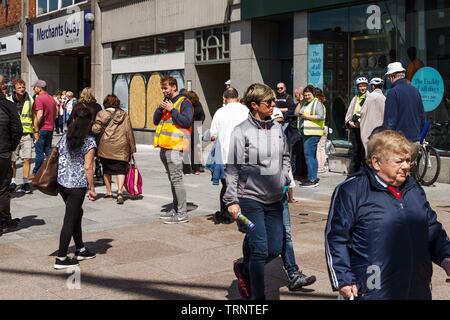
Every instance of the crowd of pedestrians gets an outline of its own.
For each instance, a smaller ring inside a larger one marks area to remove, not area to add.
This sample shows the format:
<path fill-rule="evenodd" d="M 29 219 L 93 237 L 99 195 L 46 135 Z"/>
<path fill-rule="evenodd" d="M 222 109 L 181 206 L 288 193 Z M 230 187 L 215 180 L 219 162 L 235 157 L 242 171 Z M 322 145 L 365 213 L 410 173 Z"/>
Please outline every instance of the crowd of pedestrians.
<path fill-rule="evenodd" d="M 247 88 L 242 98 L 228 80 L 223 95 L 223 106 L 215 112 L 210 129 L 205 132 L 199 129 L 205 120 L 205 113 L 196 92 L 180 90 L 176 79 L 167 75 L 161 79 L 161 88 L 164 98 L 154 112 L 153 122 L 156 127 L 154 146 L 160 149 L 160 158 L 167 175 L 172 193 L 172 207 L 159 216 L 165 224 L 189 223 L 184 174 L 203 172 L 202 142 L 210 141 L 213 145 L 205 167 L 211 170 L 212 184 L 222 184 L 216 216 L 226 222 L 238 221 L 239 230 L 245 234 L 242 245 L 242 258 L 233 262 L 233 270 L 237 278 L 239 292 L 244 299 L 265 300 L 265 265 L 278 256 L 282 258 L 290 292 L 315 284 L 316 276 L 302 273 L 297 263 L 292 237 L 289 203 L 299 202 L 292 195 L 298 179 L 301 188 L 316 188 L 319 184 L 318 174 L 327 171 L 326 143 L 329 135 L 326 92 L 311 85 L 296 89 L 293 97 L 289 95 L 283 82 L 277 83 L 276 91 L 264 84 L 254 83 Z M 450 240 L 429 204 L 423 190 L 409 174 L 425 119 L 421 96 L 405 78 L 406 70 L 398 63 L 389 64 L 387 75 L 394 87 L 384 96 L 382 79 L 359 77 L 355 82 L 357 94 L 350 103 L 345 121 L 352 144 L 352 160 L 349 177 L 333 193 L 325 234 L 325 252 L 332 289 L 347 299 L 431 299 L 431 262 L 441 265 L 450 277 Z M 116 95 L 108 94 L 100 106 L 89 88 L 85 88 L 77 101 L 72 92 L 60 92 L 53 97 L 48 94 L 45 81 L 39 80 L 32 85 L 35 97 L 31 97 L 25 90 L 26 84 L 20 80 L 15 81 L 13 96 L 7 97 L 3 77 L 0 82 L 0 233 L 17 225 L 21 220 L 12 218 L 10 211 L 10 191 L 15 182 L 16 162 L 19 156 L 24 162 L 23 192 L 30 192 L 32 149 L 34 144 L 36 157 L 33 175 L 38 172 L 45 158 L 50 156 L 54 131 L 64 134 L 57 144 L 58 154 L 57 183 L 59 192 L 66 206 L 55 269 L 66 269 L 97 255 L 83 243 L 82 221 L 84 200 L 97 200 L 94 179 L 96 167 L 101 166 L 106 187 L 106 199 L 113 199 L 112 176 L 117 176 L 116 204 L 123 205 L 125 176 L 136 151 L 136 143 L 130 118 Z M 77 248 L 73 258 L 66 256 L 72 237 Z M 379 270 L 379 276 L 374 283 L 367 281 L 370 270 Z"/>

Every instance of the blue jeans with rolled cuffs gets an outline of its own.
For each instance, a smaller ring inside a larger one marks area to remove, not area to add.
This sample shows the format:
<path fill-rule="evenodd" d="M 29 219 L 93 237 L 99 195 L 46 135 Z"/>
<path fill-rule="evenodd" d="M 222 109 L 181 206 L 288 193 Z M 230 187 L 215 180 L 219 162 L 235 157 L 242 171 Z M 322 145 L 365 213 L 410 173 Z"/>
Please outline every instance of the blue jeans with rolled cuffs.
<path fill-rule="evenodd" d="M 264 277 L 265 264 L 269 262 L 280 255 L 282 251 L 283 241 L 283 202 L 281 201 L 271 204 L 265 204 L 251 199 L 243 198 L 239 198 L 239 203 L 242 213 L 254 223 L 256 227 L 251 231 L 246 233 L 243 245 L 244 265 L 244 274 L 250 277 L 253 298 L 257 300 L 265 300 L 265 275 Z"/>
<path fill-rule="evenodd" d="M 307 168 L 307 176 L 308 180 L 313 181 L 317 179 L 318 163 L 316 156 L 317 152 L 317 146 L 319 141 L 321 137 L 317 136 L 305 136 L 304 139 L 304 152 Z"/>

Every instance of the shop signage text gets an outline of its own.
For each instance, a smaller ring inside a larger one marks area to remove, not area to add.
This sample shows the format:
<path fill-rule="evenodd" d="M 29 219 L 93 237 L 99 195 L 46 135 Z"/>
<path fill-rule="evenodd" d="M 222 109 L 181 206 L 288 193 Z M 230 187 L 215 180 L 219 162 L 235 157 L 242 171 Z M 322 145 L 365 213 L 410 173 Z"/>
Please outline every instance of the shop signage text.
<path fill-rule="evenodd" d="M 439 72 L 435 69 L 430 67 L 423 67 L 416 72 L 412 80 L 412 85 L 419 90 L 421 95 L 424 106 L 425 112 L 430 112 L 434 110 L 439 106 L 443 99 L 444 93 L 444 82 L 442 77 Z"/>
<path fill-rule="evenodd" d="M 32 44 L 33 42 L 32 51 L 28 54 L 38 54 L 73 48 L 81 47 L 85 46 L 86 30 L 86 26 L 84 18 L 85 12 L 81 11 L 65 16 L 33 25 L 32 28 Z"/>
<path fill-rule="evenodd" d="M 48 39 L 60 37 L 64 37 L 68 38 L 74 35 L 77 37 L 79 36 L 81 27 L 81 23 L 78 21 L 65 21 L 64 25 L 59 23 L 56 27 L 49 26 L 45 29 L 37 28 L 37 41 L 40 41 Z"/>
<path fill-rule="evenodd" d="M 313 44 L 308 46 L 308 83 L 323 90 L 323 52 L 324 44 Z"/>
<path fill-rule="evenodd" d="M 21 41 L 17 39 L 15 35 L 11 35 L 13 36 L 3 37 L 5 38 L 0 38 L 0 55 L 6 55 L 14 53 L 20 53 L 21 49 Z"/>

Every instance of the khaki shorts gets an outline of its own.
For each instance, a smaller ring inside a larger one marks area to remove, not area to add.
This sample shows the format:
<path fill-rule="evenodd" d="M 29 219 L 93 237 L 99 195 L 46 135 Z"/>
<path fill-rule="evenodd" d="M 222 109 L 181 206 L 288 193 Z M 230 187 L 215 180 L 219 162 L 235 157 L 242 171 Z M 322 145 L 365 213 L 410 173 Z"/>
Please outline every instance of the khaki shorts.
<path fill-rule="evenodd" d="M 16 162 L 19 158 L 23 160 L 24 159 L 32 159 L 32 153 L 33 139 L 30 134 L 26 135 L 23 135 L 19 144 L 15 151 L 15 152 L 12 153 L 11 161 Z"/>

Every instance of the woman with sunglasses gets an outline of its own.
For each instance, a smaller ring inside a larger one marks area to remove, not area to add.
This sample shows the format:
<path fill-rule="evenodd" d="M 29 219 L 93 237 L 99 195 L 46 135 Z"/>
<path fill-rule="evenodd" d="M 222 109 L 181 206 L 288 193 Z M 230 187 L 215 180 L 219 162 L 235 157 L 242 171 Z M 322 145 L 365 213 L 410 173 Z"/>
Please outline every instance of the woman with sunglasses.
<path fill-rule="evenodd" d="M 280 255 L 283 243 L 283 200 L 287 187 L 290 183 L 289 173 L 290 167 L 290 158 L 282 129 L 279 123 L 272 121 L 271 117 L 275 103 L 275 94 L 268 86 L 261 84 L 253 84 L 247 90 L 244 97 L 244 104 L 250 109 L 249 118 L 235 128 L 230 141 L 230 151 L 226 168 L 227 189 L 224 197 L 224 201 L 232 218 L 237 219 L 240 212 L 254 223 L 255 227 L 251 231 L 247 231 L 243 246 L 243 262 L 235 262 L 234 271 L 238 279 L 238 288 L 242 297 L 248 299 L 252 297 L 257 300 L 265 300 L 264 268 L 266 263 Z"/>

